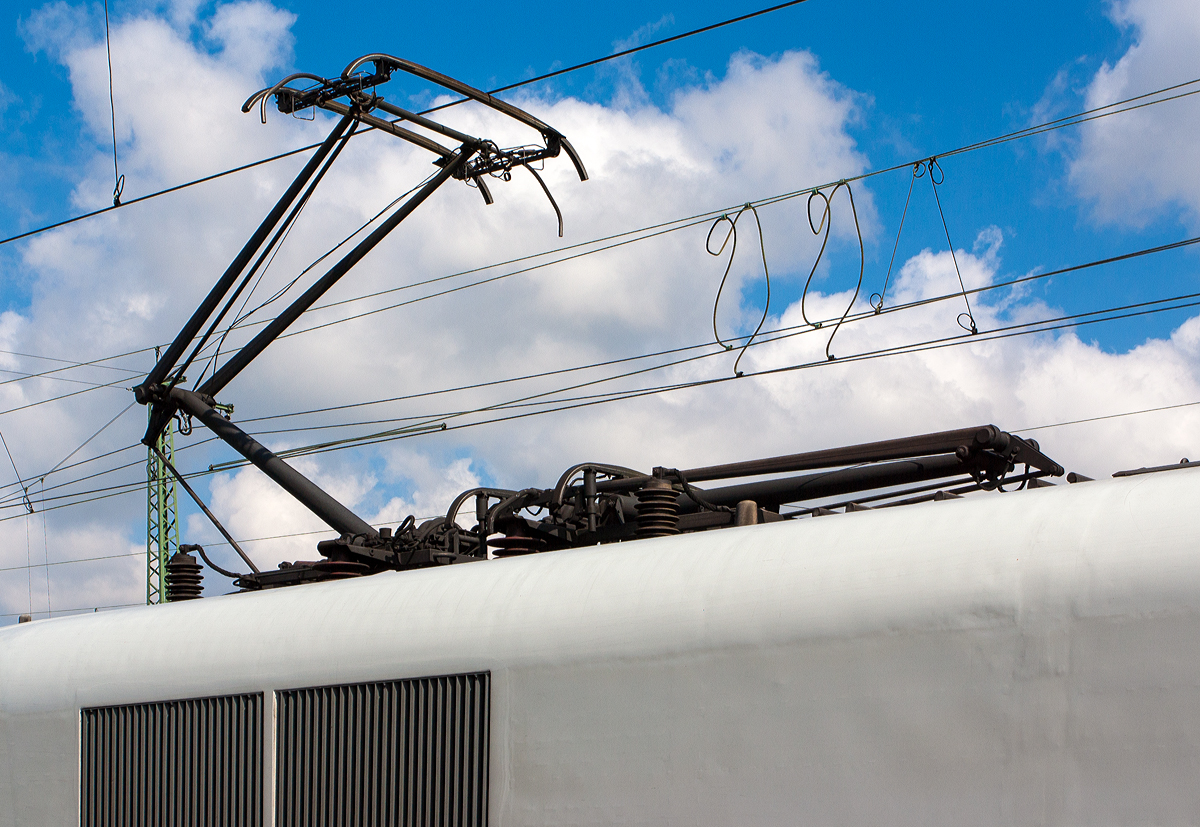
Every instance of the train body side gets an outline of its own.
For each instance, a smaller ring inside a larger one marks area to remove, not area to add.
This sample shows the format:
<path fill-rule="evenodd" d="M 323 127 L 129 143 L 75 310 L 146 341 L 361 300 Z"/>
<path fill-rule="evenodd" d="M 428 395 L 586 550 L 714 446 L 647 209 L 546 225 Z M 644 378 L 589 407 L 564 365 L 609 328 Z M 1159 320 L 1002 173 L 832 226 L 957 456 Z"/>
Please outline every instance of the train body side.
<path fill-rule="evenodd" d="M 0 826 L 79 823 L 81 708 L 275 690 L 484 671 L 491 671 L 490 819 L 491 825 L 710 824 L 1065 824 L 1200 823 L 1200 538 L 1194 504 L 1200 501 L 1200 470 L 1183 471 L 709 532 L 32 623 L 0 630 Z"/>

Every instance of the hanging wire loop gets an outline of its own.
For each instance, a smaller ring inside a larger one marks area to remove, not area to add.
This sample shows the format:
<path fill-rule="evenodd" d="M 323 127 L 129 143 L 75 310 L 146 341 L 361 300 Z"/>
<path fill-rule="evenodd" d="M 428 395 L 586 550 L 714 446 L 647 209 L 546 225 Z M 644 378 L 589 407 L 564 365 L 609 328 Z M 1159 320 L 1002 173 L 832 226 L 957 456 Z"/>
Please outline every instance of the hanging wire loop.
<path fill-rule="evenodd" d="M 115 125 L 115 103 L 113 89 L 112 57 L 108 7 L 108 1 L 104 0 L 105 35 L 110 99 L 110 116 L 113 139 L 114 184 L 113 197 L 113 207 L 121 206 L 121 196 L 123 192 L 125 181 L 124 177 L 119 171 L 117 149 L 117 139 Z"/>
<path fill-rule="evenodd" d="M 733 220 L 724 214 L 715 220 L 708 233 L 705 244 L 706 252 L 713 256 L 720 256 L 728 245 L 732 242 L 730 257 L 717 292 L 712 315 L 712 325 L 715 341 L 723 348 L 728 351 L 733 349 L 733 345 L 725 343 L 721 338 L 717 326 L 717 311 L 722 293 L 731 268 L 736 251 L 736 219 L 741 215 L 740 211 Z M 711 245 L 713 234 L 719 226 L 725 223 L 729 225 L 728 231 L 719 248 L 713 250 Z"/>
<path fill-rule="evenodd" d="M 837 357 L 831 352 L 832 342 L 838 331 L 856 303 L 861 290 L 865 268 L 865 250 L 851 185 L 849 181 L 843 180 L 834 185 L 828 197 L 820 189 L 811 191 L 808 202 L 807 213 L 810 228 L 815 235 L 824 230 L 823 239 L 801 297 L 801 308 L 804 321 L 814 329 L 820 328 L 822 324 L 810 322 L 805 312 L 805 303 L 813 277 L 826 249 L 832 222 L 832 203 L 838 191 L 844 188 L 848 196 L 860 249 L 860 269 L 854 293 L 846 309 L 839 318 L 827 342 L 825 350 L 827 360 L 832 361 Z M 820 197 L 823 203 L 820 222 L 814 225 L 811 205 L 815 197 Z"/>
<path fill-rule="evenodd" d="M 935 155 L 927 160 L 931 185 L 950 251 L 959 283 L 962 297 L 966 306 L 966 311 L 958 315 L 957 320 L 958 325 L 973 335 L 979 333 L 970 305 L 968 297 L 957 260 L 953 243 L 950 237 L 948 226 L 940 200 L 938 188 L 945 181 L 945 176 Z"/>
<path fill-rule="evenodd" d="M 831 210 L 830 199 L 819 189 L 814 189 L 809 195 L 806 205 L 806 212 L 810 229 L 814 235 L 820 235 L 824 227 L 824 237 L 805 284 L 801 299 L 801 311 L 804 322 L 817 330 L 822 326 L 821 322 L 812 322 L 808 317 L 806 311 L 806 300 L 808 291 L 817 269 L 822 259 L 828 241 L 831 224 Z M 815 226 L 813 222 L 812 205 L 813 201 L 818 198 L 822 200 L 822 204 L 820 221 Z"/>
<path fill-rule="evenodd" d="M 734 346 L 721 339 L 717 325 L 717 317 L 720 300 L 736 255 L 737 235 L 737 222 L 743 214 L 749 211 L 754 217 L 758 231 L 760 251 L 766 291 L 763 313 L 754 331 L 742 346 L 733 366 L 734 375 L 739 377 L 743 375 L 739 368 L 741 359 L 761 331 L 769 315 L 771 292 L 769 268 L 765 251 L 765 240 L 760 218 L 755 207 L 748 202 L 731 218 L 727 215 L 719 216 L 711 226 L 705 242 L 706 252 L 713 256 L 721 256 L 728 245 L 730 252 L 726 267 L 715 297 L 712 316 L 712 324 L 715 341 L 726 351 L 733 350 Z M 725 237 L 718 248 L 714 250 L 712 246 L 713 235 L 719 226 L 726 223 L 730 226 Z"/>
<path fill-rule="evenodd" d="M 896 237 L 884 283 L 880 293 L 873 293 L 868 300 L 877 314 L 882 313 L 887 290 L 890 280 L 899 243 L 916 180 L 926 174 L 926 161 L 918 161 L 913 165 L 909 188 Z"/>

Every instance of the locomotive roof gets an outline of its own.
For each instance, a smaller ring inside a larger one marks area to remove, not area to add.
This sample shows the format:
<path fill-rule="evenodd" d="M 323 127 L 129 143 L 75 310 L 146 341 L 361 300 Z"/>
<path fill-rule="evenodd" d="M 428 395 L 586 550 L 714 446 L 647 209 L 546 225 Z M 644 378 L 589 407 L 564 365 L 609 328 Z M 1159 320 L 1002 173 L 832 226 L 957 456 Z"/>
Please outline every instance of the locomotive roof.
<path fill-rule="evenodd" d="M 1190 506 L 1200 495 L 1200 471 L 1184 470 L 770 524 L 422 570 L 41 621 L 0 629 L 0 698 L 5 711 L 104 705 L 132 699 L 163 699 L 321 683 L 333 667 L 343 682 L 527 665 L 648 656 L 831 637 L 909 634 L 946 626 L 1019 628 L 1026 612 L 1053 612 L 1065 618 L 1163 611 L 1194 604 L 1200 564 Z"/>

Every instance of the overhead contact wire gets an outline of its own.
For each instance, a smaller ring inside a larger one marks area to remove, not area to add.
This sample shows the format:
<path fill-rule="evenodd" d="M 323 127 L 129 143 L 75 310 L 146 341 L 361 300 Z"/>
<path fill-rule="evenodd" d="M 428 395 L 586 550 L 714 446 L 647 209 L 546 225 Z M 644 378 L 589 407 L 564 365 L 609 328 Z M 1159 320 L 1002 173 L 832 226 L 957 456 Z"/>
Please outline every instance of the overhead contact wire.
<path fill-rule="evenodd" d="M 940 158 L 993 146 L 1057 129 L 1160 103 L 1176 100 L 1200 93 L 1199 89 L 1136 105 L 1121 110 L 1107 111 L 1123 105 L 1200 83 L 1197 78 L 1036 125 L 939 153 Z M 122 207 L 175 192 L 315 149 L 320 143 L 314 143 L 291 150 L 123 202 Z M 1 239 L 0 246 L 112 211 L 118 207 L 110 206 Z M 622 52 L 549 74 L 553 76 L 622 57 Z M 495 94 L 546 79 L 541 76 L 493 90 L 490 94 Z M 872 172 L 849 180 L 858 180 L 910 166 L 906 163 Z M 639 50 L 662 44 L 657 43 L 635 48 Z M 715 24 L 701 31 L 706 31 L 724 24 Z M 418 114 L 429 114 L 437 109 L 429 109 Z M 360 134 L 373 131 L 373 127 L 367 127 Z M 784 8 L 793 4 L 789 3 L 776 8 Z M 760 13 L 777 9 L 773 7 Z"/>
<path fill-rule="evenodd" d="M 413 393 L 383 399 L 337 405 L 246 419 L 241 422 L 246 423 L 309 415 L 477 389 L 618 364 L 706 347 L 705 342 L 643 354 L 498 380 L 456 386 L 438 390 Z M 1192 246 L 1200 242 L 1200 236 L 1192 238 L 1044 272 L 970 289 L 968 293 L 974 295 L 1105 265 Z M 956 292 L 916 300 L 880 310 L 850 315 L 847 321 L 857 321 L 870 316 L 904 311 L 952 299 L 960 295 Z M 766 332 L 769 335 L 799 329 L 805 325 L 797 325 Z M 822 328 L 823 321 L 806 323 L 816 329 Z"/>
<path fill-rule="evenodd" d="M 841 358 L 839 362 L 854 362 L 937 349 L 980 341 L 989 341 L 1141 316 L 1200 306 L 1200 292 L 1170 298 L 1001 327 L 975 337 L 971 334 L 946 337 L 874 350 Z M 567 401 L 578 403 L 537 411 L 458 425 L 443 426 L 439 430 L 453 430 L 615 401 L 619 401 L 678 390 L 708 386 L 739 377 L 728 376 L 718 378 L 679 383 L 629 391 L 618 391 L 568 400 L 552 399 L 538 404 L 551 405 Z M 331 448 L 325 443 L 290 450 L 289 455 L 296 456 L 323 453 L 351 445 L 370 445 L 424 434 L 417 426 L 338 441 L 337 447 Z M 525 406 L 529 403 L 524 399 L 516 402 L 494 404 L 469 411 L 406 418 L 427 420 L 427 424 L 460 416 Z M 762 376 L 815 367 L 835 362 L 826 360 L 750 372 L 745 376 Z M 1189 299 L 1187 303 L 1148 309 L 1138 309 L 1169 302 L 1180 302 Z M 223 464 L 222 469 L 245 465 L 244 460 Z M 1120 311 L 1129 311 L 1117 316 L 1095 319 L 1089 317 L 1115 313 Z M 799 335 L 810 331 L 802 330 L 789 336 Z M 695 361 L 704 355 L 683 361 Z"/>
<path fill-rule="evenodd" d="M 262 421 L 284 417 L 307 415 L 389 402 L 399 401 L 407 399 L 473 389 L 533 378 L 541 378 L 545 376 L 619 363 L 706 347 L 702 344 L 672 349 L 651 354 L 646 354 L 577 367 L 519 377 L 513 379 L 496 381 L 414 394 L 382 400 L 373 400 L 361 403 L 355 403 L 287 414 L 276 415 L 247 420 L 242 422 Z M 1039 274 L 1035 274 L 973 289 L 967 292 L 974 294 L 1013 286 L 1031 281 L 1078 271 L 1085 269 L 1186 247 L 1200 242 L 1200 237 L 1193 238 L 1089 262 Z M 887 308 L 882 312 L 887 313 L 899 312 L 954 298 L 959 294 L 955 293 L 918 300 L 902 305 Z M 786 336 L 773 335 L 803 329 L 803 324 L 768 332 L 772 338 L 764 340 L 763 344 L 775 341 Z M 53 488 L 59 488 L 101 475 L 117 471 L 140 464 L 135 462 L 98 474 L 61 484 Z M 524 404 L 524 400 L 535 398 L 585 386 L 587 382 L 565 388 L 560 388 L 532 397 L 527 397 L 510 404 Z M 660 370 L 692 360 L 688 359 L 655 366 L 647 370 Z M 637 371 L 606 378 L 596 381 L 609 381 L 649 371 Z M 876 315 L 873 311 L 859 314 L 848 321 L 854 321 Z M 309 430 L 313 428 L 300 428 L 277 431 L 269 431 L 264 433 L 283 433 Z M 379 424 L 402 421 L 397 419 L 371 421 L 358 424 Z M 413 417 L 409 419 L 427 419 L 446 418 L 442 415 L 428 415 L 424 417 Z M 182 450 L 212 441 L 211 438 L 180 449 Z M 109 454 L 131 449 L 138 446 L 131 446 Z M 488 408 L 496 408 L 507 403 L 499 403 Z M 353 427 L 353 425 L 343 424 L 339 427 Z M 80 492 L 69 496 L 81 496 Z"/>
<path fill-rule="evenodd" d="M 1101 265 L 1118 262 L 1146 255 L 1154 254 L 1190 246 L 1200 242 L 1200 236 L 1168 244 L 1136 251 L 1068 267 L 985 286 L 967 291 L 971 293 L 980 293 L 990 290 L 999 289 L 1012 286 L 1034 280 L 1048 278 L 1052 276 L 1073 272 Z M 609 360 L 589 366 L 583 366 L 579 368 L 571 368 L 523 377 L 517 377 L 511 380 L 500 380 L 438 391 L 434 391 L 382 400 L 374 400 L 362 403 L 352 403 L 348 405 L 273 416 L 260 418 L 265 419 L 278 418 L 282 416 L 304 415 L 366 405 L 399 400 L 460 390 L 467 390 L 489 385 L 502 384 L 511 381 L 521 381 L 528 378 L 539 378 L 543 375 L 549 375 L 592 367 L 602 367 L 608 365 L 656 355 L 663 355 L 684 350 L 702 347 L 702 345 L 697 345 L 663 351 L 658 354 L 652 354 L 616 360 Z M 950 294 L 943 296 L 926 298 L 892 308 L 888 308 L 883 312 L 887 313 L 905 310 L 952 298 L 958 294 Z M 122 450 L 129 450 L 138 446 L 130 446 Z M 864 313 L 858 316 L 863 317 L 870 314 Z M 67 482 L 60 485 L 69 485 L 74 483 Z M 857 320 L 857 316 L 849 320 Z M 138 464 L 132 462 L 130 466 Z M 119 468 L 111 470 L 122 470 Z M 212 440 L 203 440 L 207 442 Z"/>
<path fill-rule="evenodd" d="M 1199 297 L 1193 301 L 1169 307 L 1144 309 L 1102 318 L 1084 318 L 1114 312 L 1125 308 L 1113 308 L 1000 328 L 974 336 L 963 334 L 885 348 L 841 358 L 835 362 L 823 360 L 749 372 L 745 376 L 765 376 L 835 364 L 842 364 L 941 349 L 985 341 L 993 341 L 1184 309 L 1200 306 L 1200 294 L 1191 294 L 1187 297 L 1157 300 L 1161 302 L 1176 301 L 1181 298 Z M 571 410 L 676 391 L 692 389 L 723 383 L 738 377 L 726 376 L 590 397 L 581 397 L 582 401 L 541 410 L 522 412 L 490 419 L 450 426 L 442 430 L 457 430 Z M 57 510 L 137 492 L 144 489 L 144 481 L 69 495 L 74 496 L 99 495 L 85 499 L 48 506 L 45 510 Z M 368 435 L 354 445 L 361 447 L 410 437 L 418 434 L 405 434 Z M 334 447 L 313 450 L 309 454 L 318 454 L 350 447 L 344 443 Z M 18 518 L 23 515 L 0 516 L 0 522 Z M 213 473 L 203 471 L 186 475 L 190 478 Z M 1126 306 L 1134 308 L 1156 303 L 1149 302 Z M 292 455 L 308 455 L 295 448 Z"/>

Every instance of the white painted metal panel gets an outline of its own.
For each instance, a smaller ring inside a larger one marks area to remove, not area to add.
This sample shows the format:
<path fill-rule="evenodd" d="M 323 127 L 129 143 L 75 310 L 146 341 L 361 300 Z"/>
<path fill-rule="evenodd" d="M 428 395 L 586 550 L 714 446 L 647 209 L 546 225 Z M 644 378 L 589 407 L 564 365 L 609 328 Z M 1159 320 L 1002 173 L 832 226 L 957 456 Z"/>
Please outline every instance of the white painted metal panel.
<path fill-rule="evenodd" d="M 481 671 L 492 672 L 491 824 L 554 824 L 1065 824 L 1200 823 L 1200 535 L 1192 504 L 1200 501 L 1200 470 L 1181 471 L 630 543 L 29 624 L 0 631 L 0 824 L 67 823 L 77 818 L 77 710 L 84 706 Z"/>

